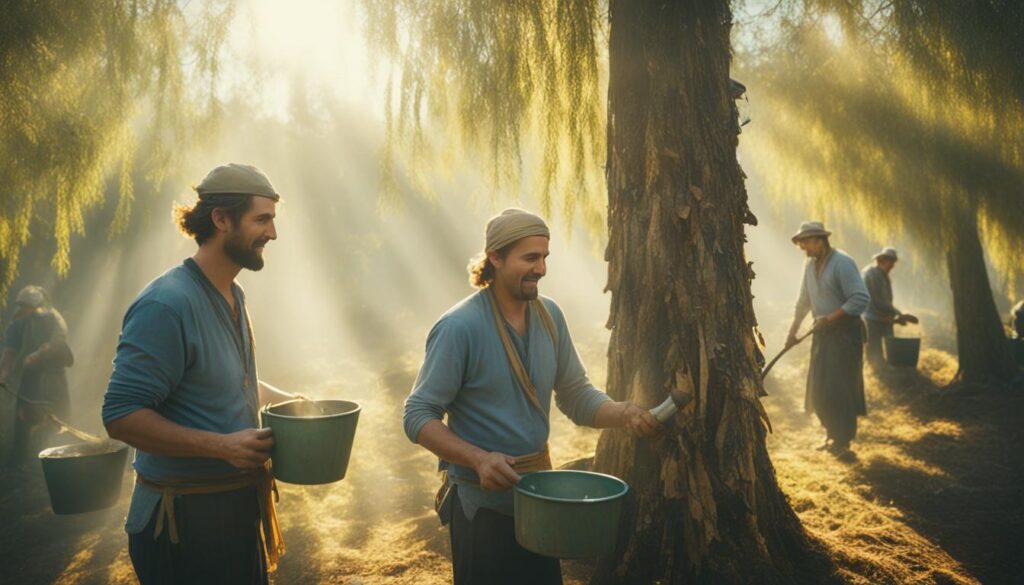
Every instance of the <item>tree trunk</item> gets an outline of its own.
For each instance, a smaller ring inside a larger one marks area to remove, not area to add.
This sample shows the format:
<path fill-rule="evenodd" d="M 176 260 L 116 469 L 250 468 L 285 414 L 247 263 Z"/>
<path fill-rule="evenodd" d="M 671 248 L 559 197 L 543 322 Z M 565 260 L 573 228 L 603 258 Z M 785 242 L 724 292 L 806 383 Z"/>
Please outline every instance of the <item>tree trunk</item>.
<path fill-rule="evenodd" d="M 798 572 L 806 583 L 831 574 L 830 565 L 806 534 L 779 487 L 765 445 L 767 417 L 758 397 L 762 385 L 754 354 L 751 270 L 744 256 L 744 220 L 750 218 L 743 178 L 737 159 L 736 108 L 728 93 L 731 15 L 726 1 L 611 0 L 608 148 L 609 242 L 607 252 L 611 297 L 608 391 L 615 398 L 654 407 L 673 390 L 693 399 L 657 440 L 637 440 L 615 429 L 601 434 L 594 468 L 624 478 L 632 488 L 615 557 L 602 560 L 595 583 L 746 583 L 791 581 Z"/>
<path fill-rule="evenodd" d="M 993 299 L 975 214 L 955 214 L 961 221 L 952 226 L 947 253 L 947 266 L 953 297 L 954 312 L 956 322 L 959 365 L 956 381 L 967 382 L 1002 382 L 1011 379 L 1016 370 L 1003 327 Z"/>

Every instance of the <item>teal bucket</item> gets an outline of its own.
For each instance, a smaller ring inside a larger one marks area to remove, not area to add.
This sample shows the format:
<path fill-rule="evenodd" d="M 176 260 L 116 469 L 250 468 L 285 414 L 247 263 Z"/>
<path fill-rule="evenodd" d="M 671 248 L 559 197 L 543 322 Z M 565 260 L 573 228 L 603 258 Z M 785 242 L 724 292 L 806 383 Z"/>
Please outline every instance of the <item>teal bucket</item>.
<path fill-rule="evenodd" d="M 39 457 L 54 513 L 59 515 L 76 514 L 105 509 L 114 505 L 120 497 L 129 446 L 118 441 L 107 440 L 99 443 L 79 443 L 49 448 L 39 453 Z"/>
<path fill-rule="evenodd" d="M 614 551 L 619 531 L 619 525 L 624 499 L 629 490 L 627 483 L 613 476 L 585 471 L 567 470 L 554 470 L 526 474 L 514 489 L 515 536 L 519 544 L 529 550 L 545 556 L 568 559 L 589 558 L 610 554 Z"/>
<path fill-rule="evenodd" d="M 274 478 L 287 483 L 309 485 L 331 483 L 345 478 L 361 406 L 354 402 L 338 400 L 293 400 L 287 402 L 265 406 L 262 411 L 263 426 L 273 429 L 274 445 L 270 451 Z"/>
<path fill-rule="evenodd" d="M 889 364 L 894 366 L 909 367 L 916 367 L 919 358 L 920 346 L 920 338 L 883 337 L 883 341 L 886 359 Z"/>

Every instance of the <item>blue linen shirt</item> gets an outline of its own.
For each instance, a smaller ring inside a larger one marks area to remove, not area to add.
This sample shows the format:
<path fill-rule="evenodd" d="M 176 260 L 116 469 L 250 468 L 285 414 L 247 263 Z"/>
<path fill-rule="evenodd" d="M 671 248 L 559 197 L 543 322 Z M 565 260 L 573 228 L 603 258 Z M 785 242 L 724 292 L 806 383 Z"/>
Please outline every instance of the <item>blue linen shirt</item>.
<path fill-rule="evenodd" d="M 521 456 L 542 450 L 548 441 L 550 408 L 552 393 L 559 409 L 578 425 L 592 425 L 596 411 L 609 397 L 590 382 L 570 336 L 563 313 L 552 299 L 541 297 L 551 315 L 558 333 L 558 348 L 545 329 L 539 316 L 529 311 L 525 338 L 506 322 L 505 326 L 536 389 L 544 414 L 537 411 L 519 387 L 494 322 L 489 293 L 483 290 L 468 297 L 446 312 L 435 324 L 427 337 L 425 359 L 410 395 L 405 403 L 404 428 L 410 440 L 416 443 L 422 427 L 431 420 L 442 420 L 446 413 L 450 430 L 464 440 L 486 451 Z M 513 496 L 510 490 L 498 492 L 480 489 L 474 469 L 441 461 L 441 468 L 448 467 L 450 480 L 459 486 L 457 492 L 467 517 L 471 520 L 480 506 L 509 515 L 513 514 Z"/>
<path fill-rule="evenodd" d="M 799 323 L 810 311 L 814 318 L 827 316 L 840 307 L 850 316 L 860 316 L 866 309 L 870 300 L 869 292 L 854 260 L 843 251 L 834 248 L 820 275 L 816 274 L 814 257 L 807 259 L 798 299 L 795 308 L 795 319 Z"/>
<path fill-rule="evenodd" d="M 227 302 L 192 259 L 186 259 L 182 265 L 173 268 L 151 282 L 131 304 L 125 316 L 111 376 L 101 409 L 104 425 L 143 408 L 150 408 L 177 425 L 219 433 L 231 433 L 258 426 L 257 372 L 242 288 L 234 283 L 232 287 L 239 318 L 235 320 Z M 137 450 L 133 465 L 137 473 L 148 480 L 159 482 L 171 479 L 199 478 L 235 474 L 240 471 L 221 459 L 172 457 Z M 127 533 L 138 533 L 145 527 L 160 497 L 158 492 L 136 484 L 126 523 Z"/>

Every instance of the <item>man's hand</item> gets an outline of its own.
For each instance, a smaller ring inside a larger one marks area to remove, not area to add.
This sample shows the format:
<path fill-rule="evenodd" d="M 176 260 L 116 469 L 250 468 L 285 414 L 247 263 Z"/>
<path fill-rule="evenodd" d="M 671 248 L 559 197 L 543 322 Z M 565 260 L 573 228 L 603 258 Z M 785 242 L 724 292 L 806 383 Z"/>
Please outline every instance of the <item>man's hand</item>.
<path fill-rule="evenodd" d="M 521 478 L 514 470 L 515 458 L 498 452 L 489 452 L 480 458 L 474 466 L 476 472 L 480 480 L 481 487 L 486 490 L 496 491 L 510 489 L 519 482 Z"/>
<path fill-rule="evenodd" d="M 787 336 L 785 343 L 784 349 L 787 349 L 797 344 L 798 340 L 796 332 L 790 331 Z"/>
<path fill-rule="evenodd" d="M 830 324 L 830 319 L 827 316 L 823 317 L 819 317 L 815 319 L 813 325 L 812 330 L 816 332 L 822 331 L 827 328 Z"/>
<path fill-rule="evenodd" d="M 269 458 L 270 450 L 274 443 L 273 434 L 270 428 L 255 429 L 253 428 L 229 434 L 223 435 L 219 447 L 219 457 L 240 470 L 249 470 L 261 467 Z"/>
<path fill-rule="evenodd" d="M 641 408 L 632 403 L 627 403 L 623 413 L 623 428 L 630 434 L 634 436 L 652 436 L 660 432 L 661 428 L 657 421 L 649 410 Z"/>

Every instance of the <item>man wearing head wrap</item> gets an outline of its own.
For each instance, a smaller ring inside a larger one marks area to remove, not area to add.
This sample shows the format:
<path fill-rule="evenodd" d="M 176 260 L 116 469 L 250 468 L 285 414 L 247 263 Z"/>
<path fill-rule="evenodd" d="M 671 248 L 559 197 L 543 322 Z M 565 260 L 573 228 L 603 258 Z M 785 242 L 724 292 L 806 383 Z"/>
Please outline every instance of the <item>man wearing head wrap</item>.
<path fill-rule="evenodd" d="M 657 433 L 657 423 L 648 411 L 628 402 L 615 402 L 589 382 L 559 305 L 538 293 L 538 282 L 546 273 L 550 232 L 542 218 L 520 209 L 507 209 L 487 222 L 483 255 L 469 266 L 471 284 L 480 289 L 444 313 L 427 336 L 425 359 L 405 407 L 404 425 L 407 436 L 438 456 L 445 476 L 435 504 L 443 524 L 449 524 L 455 585 L 516 583 L 545 584 L 562 582 L 559 561 L 524 550 L 514 538 L 512 489 L 522 473 L 552 468 L 547 446 L 551 399 L 576 424 L 600 428 L 621 427 L 639 436 Z"/>
<path fill-rule="evenodd" d="M 73 357 L 67 343 L 67 327 L 61 314 L 48 304 L 46 291 L 40 286 L 27 286 L 20 291 L 15 300 L 16 307 L 13 318 L 4 335 L 2 356 L 0 356 L 0 385 L 12 381 L 20 398 L 39 403 L 39 407 L 20 400 L 16 406 L 10 465 L 16 467 L 26 464 L 48 439 L 39 435 L 47 421 L 40 406 L 60 417 L 67 417 L 70 406 L 65 369 L 73 363 Z"/>
<path fill-rule="evenodd" d="M 805 411 L 816 414 L 827 432 L 825 447 L 838 456 L 848 456 L 849 446 L 856 434 L 858 416 L 867 415 L 863 381 L 863 324 L 860 318 L 870 300 L 869 293 L 854 260 L 843 251 L 832 248 L 829 241 L 830 231 L 826 230 L 821 222 L 803 222 L 791 239 L 807 256 L 794 318 L 786 343 L 787 348 L 796 343 L 798 330 L 807 313 L 811 312 L 814 319 L 811 357 L 805 399 Z"/>
<path fill-rule="evenodd" d="M 140 583 L 265 583 L 283 549 L 271 496 L 272 481 L 266 466 L 273 441 L 271 430 L 259 428 L 258 408 L 261 400 L 270 400 L 269 389 L 257 379 L 252 325 L 245 307 L 244 290 L 233 280 L 242 269 L 261 270 L 265 245 L 277 237 L 274 219 L 279 196 L 265 174 L 250 165 L 227 164 L 216 168 L 195 188 L 199 199 L 192 208 L 178 207 L 175 214 L 181 231 L 199 244 L 196 254 L 149 283 L 127 310 L 101 415 L 110 436 L 138 448 L 134 464 L 137 480 L 126 522 L 130 556 Z"/>
<path fill-rule="evenodd" d="M 898 260 L 898 253 L 894 247 L 887 247 L 873 256 L 875 263 L 866 267 L 861 272 L 870 295 L 870 302 L 863 315 L 867 329 L 866 358 L 875 367 L 881 366 L 883 360 L 882 338 L 894 336 L 894 324 L 917 323 L 917 318 L 910 314 L 904 314 L 893 306 L 893 294 L 890 274 Z"/>

